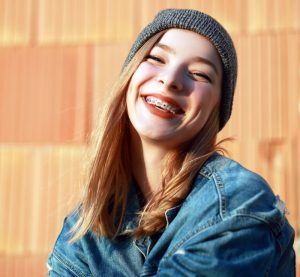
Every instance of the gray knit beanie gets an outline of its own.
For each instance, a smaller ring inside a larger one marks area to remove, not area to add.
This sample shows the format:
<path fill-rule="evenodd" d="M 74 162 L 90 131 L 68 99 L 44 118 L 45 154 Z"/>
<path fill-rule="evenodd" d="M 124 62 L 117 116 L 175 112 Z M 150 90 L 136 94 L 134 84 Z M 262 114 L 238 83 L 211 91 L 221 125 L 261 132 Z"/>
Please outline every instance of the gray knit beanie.
<path fill-rule="evenodd" d="M 161 31 L 172 28 L 179 28 L 193 31 L 209 39 L 212 44 L 214 45 L 220 56 L 223 67 L 223 75 L 222 92 L 220 108 L 220 121 L 219 130 L 221 130 L 229 119 L 231 114 L 234 92 L 237 76 L 237 58 L 234 45 L 230 36 L 220 23 L 218 23 L 215 19 L 208 15 L 196 10 L 186 9 L 167 9 L 159 12 L 151 23 L 150 23 L 141 31 L 133 45 L 124 63 L 123 68 L 130 62 L 133 57 L 145 42 L 152 36 Z"/>

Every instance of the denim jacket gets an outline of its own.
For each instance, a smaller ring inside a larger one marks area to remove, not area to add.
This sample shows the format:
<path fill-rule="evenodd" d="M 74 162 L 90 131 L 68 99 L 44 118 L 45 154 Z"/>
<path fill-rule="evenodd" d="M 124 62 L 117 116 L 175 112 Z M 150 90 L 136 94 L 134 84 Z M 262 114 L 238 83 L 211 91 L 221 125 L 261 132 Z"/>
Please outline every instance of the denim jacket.
<path fill-rule="evenodd" d="M 48 259 L 49 276 L 185 276 L 295 276 L 295 253 L 293 249 L 294 231 L 285 217 L 286 209 L 283 202 L 272 191 L 266 182 L 258 175 L 246 169 L 236 162 L 218 154 L 214 154 L 206 161 L 192 185 L 191 191 L 182 204 L 167 210 L 165 214 L 167 224 L 165 229 L 155 237 L 146 237 L 136 240 L 130 235 L 130 231 L 137 225 L 137 219 L 136 212 L 140 209 L 136 191 L 133 187 L 130 192 L 128 205 L 121 232 L 114 241 L 97 235 L 91 231 L 73 244 L 68 243 L 70 229 L 76 220 L 76 211 L 65 218 L 62 230 Z"/>

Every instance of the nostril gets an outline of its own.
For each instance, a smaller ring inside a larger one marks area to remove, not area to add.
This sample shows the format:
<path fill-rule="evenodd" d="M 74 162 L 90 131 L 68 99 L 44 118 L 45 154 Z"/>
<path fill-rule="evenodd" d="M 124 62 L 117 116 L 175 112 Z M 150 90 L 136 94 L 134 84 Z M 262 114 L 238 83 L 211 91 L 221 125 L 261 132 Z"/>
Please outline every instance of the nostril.
<path fill-rule="evenodd" d="M 169 84 L 170 89 L 178 91 L 181 91 L 183 87 L 182 83 L 177 80 L 175 80 Z"/>
<path fill-rule="evenodd" d="M 174 83 L 170 85 L 172 86 L 171 87 L 174 89 L 179 90 L 179 88 L 180 88 L 178 84 Z"/>
<path fill-rule="evenodd" d="M 182 84 L 176 80 L 172 80 L 160 79 L 157 81 L 169 89 L 174 90 L 181 90 L 182 88 Z"/>
<path fill-rule="evenodd" d="M 161 73 L 158 77 L 158 82 L 164 85 L 167 89 L 172 90 L 182 90 L 183 86 L 181 78 L 182 77 L 177 75 L 181 74 L 176 70 L 172 70 L 167 72 Z"/>

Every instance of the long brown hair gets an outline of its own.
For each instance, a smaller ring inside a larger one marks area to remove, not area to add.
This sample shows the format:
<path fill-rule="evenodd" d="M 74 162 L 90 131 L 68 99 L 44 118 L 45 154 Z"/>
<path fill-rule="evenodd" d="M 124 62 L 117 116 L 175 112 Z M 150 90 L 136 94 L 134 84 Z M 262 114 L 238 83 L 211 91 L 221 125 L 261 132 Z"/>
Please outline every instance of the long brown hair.
<path fill-rule="evenodd" d="M 165 31 L 163 31 L 150 38 L 141 48 L 127 66 L 123 70 L 118 80 L 112 90 L 97 127 L 93 133 L 85 185 L 78 214 L 78 220 L 72 230 L 74 231 L 71 241 L 75 241 L 84 235 L 90 229 L 100 235 L 113 239 L 119 232 L 126 209 L 131 175 L 131 165 L 129 157 L 129 127 L 130 123 L 126 109 L 126 95 L 127 87 L 131 77 L 138 66 Z M 166 226 L 165 211 L 181 202 L 187 195 L 193 180 L 203 164 L 212 153 L 220 148 L 216 143 L 216 139 L 219 127 L 219 121 L 218 108 L 216 107 L 203 127 L 192 143 L 185 144 L 175 151 L 171 152 L 165 157 L 161 188 L 150 200 L 139 214 L 140 224 L 134 232 L 136 237 L 153 234 L 161 230 Z"/>

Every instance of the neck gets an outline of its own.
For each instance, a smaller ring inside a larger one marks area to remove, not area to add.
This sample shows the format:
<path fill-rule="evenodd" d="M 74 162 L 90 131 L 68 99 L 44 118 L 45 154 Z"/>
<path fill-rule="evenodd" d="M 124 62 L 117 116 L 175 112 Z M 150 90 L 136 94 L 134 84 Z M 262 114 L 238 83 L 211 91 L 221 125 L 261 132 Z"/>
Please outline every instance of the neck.
<path fill-rule="evenodd" d="M 132 163 L 132 169 L 133 175 L 138 185 L 146 200 L 146 201 L 150 199 L 155 192 L 160 188 L 162 180 L 162 161 L 166 154 L 167 150 L 159 147 L 155 144 L 145 140 L 141 139 L 137 133 L 133 129 L 131 132 L 131 143 L 130 152 Z"/>

